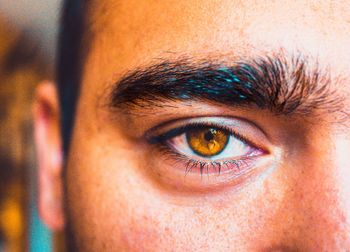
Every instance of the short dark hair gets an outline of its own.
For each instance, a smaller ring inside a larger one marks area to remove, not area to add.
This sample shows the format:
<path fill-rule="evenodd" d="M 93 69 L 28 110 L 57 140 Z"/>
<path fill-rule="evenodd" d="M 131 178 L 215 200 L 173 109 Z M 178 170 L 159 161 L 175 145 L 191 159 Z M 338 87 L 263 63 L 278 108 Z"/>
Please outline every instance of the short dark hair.
<path fill-rule="evenodd" d="M 81 84 L 81 75 L 83 56 L 83 44 L 85 16 L 85 0 L 64 0 L 62 8 L 58 44 L 57 53 L 56 78 L 59 96 L 59 101 L 61 112 L 61 127 L 63 143 L 63 149 L 67 154 L 73 126 L 74 126 L 74 117 Z"/>

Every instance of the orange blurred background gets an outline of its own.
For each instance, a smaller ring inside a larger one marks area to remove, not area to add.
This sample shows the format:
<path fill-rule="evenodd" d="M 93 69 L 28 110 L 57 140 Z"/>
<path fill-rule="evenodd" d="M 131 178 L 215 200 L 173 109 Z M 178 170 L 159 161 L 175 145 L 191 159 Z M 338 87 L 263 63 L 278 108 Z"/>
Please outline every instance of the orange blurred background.
<path fill-rule="evenodd" d="M 36 175 L 35 152 L 32 135 L 32 127 L 31 106 L 36 84 L 46 79 L 52 79 L 55 59 L 55 44 L 57 32 L 57 24 L 60 0 L 2 0 L 0 4 L 0 94 L 0 116 L 1 120 L 0 135 L 0 252 L 7 251 L 57 251 L 61 250 L 58 243 L 53 243 L 49 232 L 38 217 L 36 205 Z"/>

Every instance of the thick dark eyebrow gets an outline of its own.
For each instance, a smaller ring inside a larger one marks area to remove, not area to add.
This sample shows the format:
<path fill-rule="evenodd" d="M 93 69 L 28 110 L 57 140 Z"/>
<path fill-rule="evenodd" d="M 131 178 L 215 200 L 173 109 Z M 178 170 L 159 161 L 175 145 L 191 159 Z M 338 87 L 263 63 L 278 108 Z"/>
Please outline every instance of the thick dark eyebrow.
<path fill-rule="evenodd" d="M 329 112 L 339 110 L 342 99 L 337 94 L 334 89 L 331 89 L 329 73 L 323 73 L 317 67 L 311 70 L 307 66 L 307 62 L 301 57 L 295 57 L 288 60 L 282 56 L 267 56 L 250 60 L 234 62 L 230 64 L 224 63 L 216 63 L 204 61 L 195 63 L 188 59 L 173 61 L 166 61 L 129 72 L 114 85 L 110 94 L 110 105 L 114 108 L 130 109 L 139 108 L 149 108 L 153 106 L 157 106 L 170 101 L 208 101 L 215 102 L 229 106 L 255 106 L 261 109 L 268 109 L 274 113 L 286 115 L 296 112 L 305 113 L 311 112 L 315 109 L 324 109 Z"/>

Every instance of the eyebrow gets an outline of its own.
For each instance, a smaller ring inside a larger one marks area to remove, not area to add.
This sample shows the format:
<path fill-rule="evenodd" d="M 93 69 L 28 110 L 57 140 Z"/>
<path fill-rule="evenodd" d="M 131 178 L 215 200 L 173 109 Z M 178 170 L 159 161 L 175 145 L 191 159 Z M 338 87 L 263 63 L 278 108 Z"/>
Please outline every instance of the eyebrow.
<path fill-rule="evenodd" d="M 317 66 L 311 70 L 306 60 L 300 56 L 288 59 L 283 56 L 267 56 L 238 61 L 231 64 L 210 62 L 206 61 L 196 62 L 186 59 L 171 61 L 164 61 L 147 67 L 134 70 L 125 75 L 113 85 L 109 101 L 111 107 L 129 110 L 140 108 L 160 107 L 168 101 L 209 101 L 234 107 L 255 106 L 260 109 L 268 109 L 272 112 L 279 115 L 288 115 L 294 113 L 308 114 L 316 109 L 324 109 L 331 113 L 340 109 L 342 99 L 337 93 L 335 89 L 331 89 L 331 80 L 329 72 L 322 72 Z"/>

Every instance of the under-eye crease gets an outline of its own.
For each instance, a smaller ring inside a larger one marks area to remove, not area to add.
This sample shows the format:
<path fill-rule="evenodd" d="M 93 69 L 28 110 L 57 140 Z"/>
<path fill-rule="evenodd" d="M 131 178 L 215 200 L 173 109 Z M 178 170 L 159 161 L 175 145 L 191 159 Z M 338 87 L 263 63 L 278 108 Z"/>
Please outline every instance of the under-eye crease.
<path fill-rule="evenodd" d="M 183 165 L 185 173 L 194 172 L 212 174 L 219 174 L 222 172 L 234 172 L 237 176 L 250 170 L 254 165 L 254 161 L 260 156 L 268 152 L 257 146 L 253 139 L 249 138 L 243 127 L 239 127 L 235 120 L 217 117 L 209 117 L 205 118 L 199 118 L 183 123 L 179 126 L 171 128 L 164 132 L 152 134 L 148 134 L 147 139 L 150 144 L 157 146 L 163 155 L 167 156 L 174 161 Z M 191 138 L 196 138 L 192 141 L 198 145 L 191 144 Z"/>

